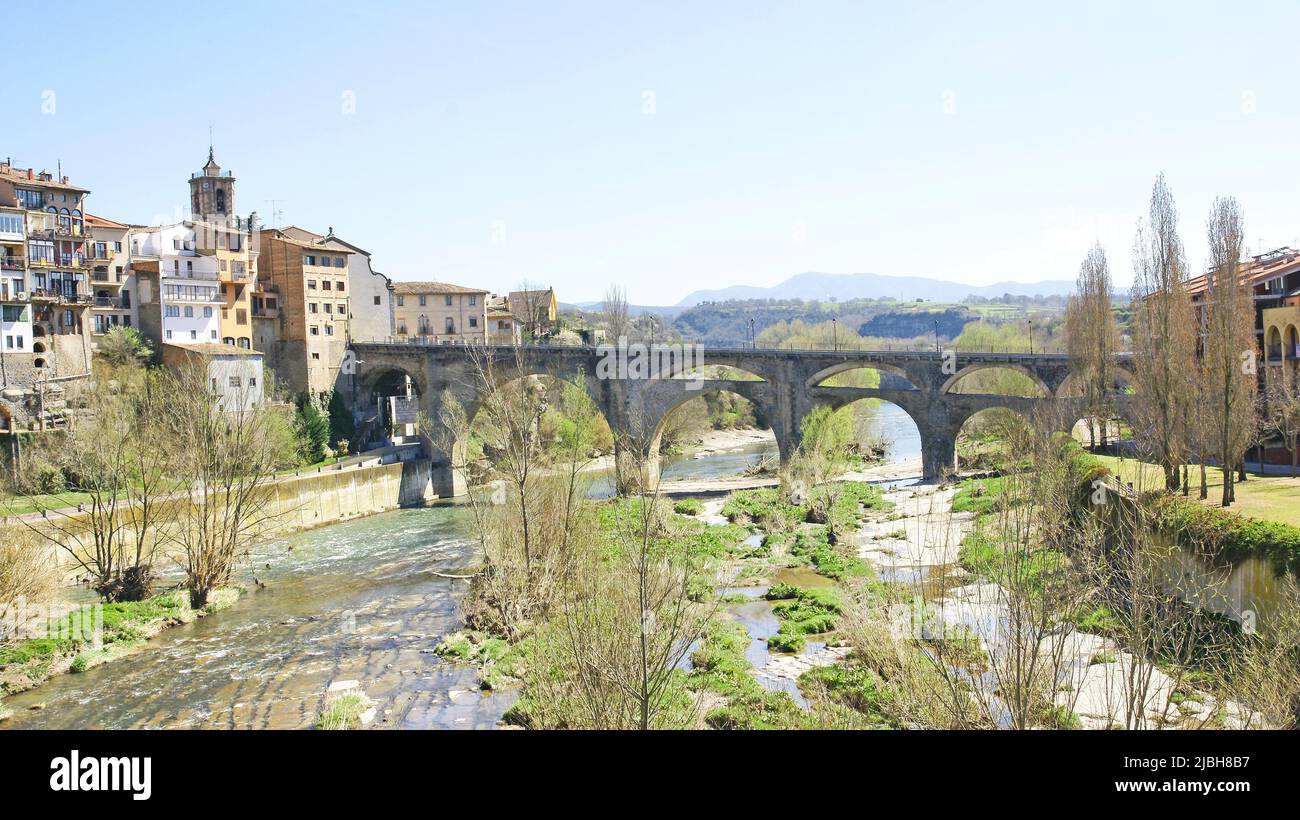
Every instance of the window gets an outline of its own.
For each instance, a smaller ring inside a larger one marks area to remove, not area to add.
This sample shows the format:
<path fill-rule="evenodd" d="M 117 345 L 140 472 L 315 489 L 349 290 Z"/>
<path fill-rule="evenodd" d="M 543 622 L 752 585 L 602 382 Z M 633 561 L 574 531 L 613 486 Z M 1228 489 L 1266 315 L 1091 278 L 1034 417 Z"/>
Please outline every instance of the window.
<path fill-rule="evenodd" d="M 173 250 L 181 250 L 181 240 L 178 238 L 173 238 Z"/>
<path fill-rule="evenodd" d="M 477 295 L 471 294 L 468 298 L 468 304 L 471 306 L 475 306 L 477 303 Z"/>
<path fill-rule="evenodd" d="M 308 309 L 309 313 L 317 313 L 317 303 L 308 303 Z"/>
<path fill-rule="evenodd" d="M 185 318 L 194 318 L 194 310 L 192 306 L 184 306 L 184 314 Z"/>
<path fill-rule="evenodd" d="M 256 388 L 257 384 L 256 378 L 250 376 L 249 381 L 249 388 Z"/>
<path fill-rule="evenodd" d="M 38 209 L 41 205 L 41 195 L 40 191 L 20 189 L 16 191 L 18 203 L 21 207 L 31 209 Z"/>
<path fill-rule="evenodd" d="M 341 257 L 335 257 L 335 267 L 342 268 L 346 266 L 345 258 Z"/>
<path fill-rule="evenodd" d="M 443 298 L 445 298 L 445 303 L 444 301 L 445 306 L 450 306 L 453 304 L 452 295 L 447 295 Z"/>
<path fill-rule="evenodd" d="M 316 280 L 308 280 L 307 284 L 309 290 L 317 290 L 317 284 Z"/>
<path fill-rule="evenodd" d="M 209 306 L 205 306 L 203 309 L 203 314 L 204 318 L 211 318 L 213 315 L 213 309 Z"/>
<path fill-rule="evenodd" d="M 186 266 L 187 276 L 192 278 L 193 274 L 193 262 L 187 259 Z"/>
<path fill-rule="evenodd" d="M 240 308 L 236 310 L 236 323 L 242 325 L 247 323 L 247 312 L 244 308 Z"/>
<path fill-rule="evenodd" d="M 341 316 L 346 315 L 347 311 L 346 308 L 346 303 L 339 303 L 337 306 L 337 313 Z"/>
<path fill-rule="evenodd" d="M 192 341 L 197 339 L 197 331 L 195 330 L 191 330 L 190 333 L 190 337 Z"/>
<path fill-rule="evenodd" d="M 114 248 L 115 252 L 121 252 L 123 248 L 121 241 L 114 241 Z"/>
<path fill-rule="evenodd" d="M 241 378 L 238 376 L 229 376 L 229 386 L 232 387 L 238 388 L 242 386 Z"/>
<path fill-rule="evenodd" d="M 12 234 L 24 234 L 24 221 L 22 216 L 18 214 L 0 214 L 0 232 Z"/>
<path fill-rule="evenodd" d="M 173 338 L 173 331 L 169 329 L 167 330 L 166 331 L 166 338 L 170 340 L 171 339 Z"/>
<path fill-rule="evenodd" d="M 446 334 L 455 334 L 455 326 L 454 321 L 452 317 L 446 317 Z"/>
<path fill-rule="evenodd" d="M 345 281 L 336 281 L 335 285 L 335 289 L 340 292 L 345 290 Z"/>
<path fill-rule="evenodd" d="M 316 326 L 311 326 L 309 329 L 309 334 L 313 336 L 319 335 L 319 328 Z"/>
<path fill-rule="evenodd" d="M 218 390 L 218 381 L 215 377 L 211 379 L 211 389 L 215 394 Z"/>
<path fill-rule="evenodd" d="M 426 295 L 422 294 L 419 297 L 419 306 L 426 306 Z"/>
<path fill-rule="evenodd" d="M 176 305 L 165 305 L 165 316 L 171 318 L 178 318 L 180 315 L 180 308 Z"/>
<path fill-rule="evenodd" d="M 325 335 L 329 336 L 333 336 L 333 330 L 334 330 L 332 325 L 325 325 Z"/>
<path fill-rule="evenodd" d="M 373 298 L 374 302 L 374 305 L 379 306 L 381 303 L 381 298 L 380 296 L 376 294 Z"/>
<path fill-rule="evenodd" d="M 404 304 L 404 297 L 398 294 L 397 299 L 397 306 L 402 307 Z M 379 304 L 378 298 L 380 297 L 376 296 L 376 304 Z"/>
<path fill-rule="evenodd" d="M 331 280 L 323 280 L 321 284 L 323 290 L 331 290 L 332 284 Z"/>
<path fill-rule="evenodd" d="M 216 340 L 218 336 L 217 330 L 214 329 L 210 331 L 210 337 L 212 340 Z"/>
<path fill-rule="evenodd" d="M 469 327 L 478 327 L 478 317 L 472 315 L 469 319 Z"/>
<path fill-rule="evenodd" d="M 309 265 L 315 265 L 315 257 L 312 255 L 304 255 L 303 260 L 304 264 Z"/>
<path fill-rule="evenodd" d="M 327 302 L 323 304 L 324 312 L 328 314 L 333 314 L 333 304 Z"/>
<path fill-rule="evenodd" d="M 312 359 L 315 360 L 319 360 L 321 355 L 317 352 L 313 352 L 312 355 Z"/>

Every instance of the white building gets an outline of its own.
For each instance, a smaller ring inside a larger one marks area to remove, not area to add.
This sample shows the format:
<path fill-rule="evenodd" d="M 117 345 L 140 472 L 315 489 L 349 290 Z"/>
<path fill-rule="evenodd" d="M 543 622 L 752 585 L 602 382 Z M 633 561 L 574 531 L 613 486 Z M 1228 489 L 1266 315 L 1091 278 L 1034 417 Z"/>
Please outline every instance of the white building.
<path fill-rule="evenodd" d="M 182 344 L 165 343 L 162 348 L 164 364 L 175 369 L 190 367 L 206 367 L 211 393 L 224 411 L 233 412 L 251 409 L 264 401 L 263 357 L 260 352 L 231 345 L 210 343 Z"/>
<path fill-rule="evenodd" d="M 225 303 L 218 274 L 218 260 L 215 256 L 199 254 L 196 249 L 196 234 L 190 222 L 175 225 L 136 229 L 131 234 L 131 268 L 135 278 L 138 301 L 139 325 L 142 333 L 156 343 L 207 343 L 220 341 L 220 310 Z"/>

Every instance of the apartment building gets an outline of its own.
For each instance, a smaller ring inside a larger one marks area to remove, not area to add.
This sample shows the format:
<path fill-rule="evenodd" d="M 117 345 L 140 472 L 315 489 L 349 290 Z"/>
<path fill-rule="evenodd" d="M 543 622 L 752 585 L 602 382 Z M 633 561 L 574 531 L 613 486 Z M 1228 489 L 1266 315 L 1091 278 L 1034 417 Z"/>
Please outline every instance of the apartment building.
<path fill-rule="evenodd" d="M 163 343 L 208 343 L 221 341 L 220 309 L 226 304 L 218 274 L 218 259 L 213 255 L 203 255 L 198 252 L 199 239 L 193 223 L 184 222 L 173 225 L 136 228 L 130 235 L 130 266 L 135 280 L 138 323 L 141 333 L 151 341 L 157 352 Z"/>
<path fill-rule="evenodd" d="M 421 340 L 433 343 L 487 343 L 487 303 L 490 292 L 486 290 L 433 281 L 418 282 L 395 282 L 393 286 L 395 337 L 417 337 Z"/>
<path fill-rule="evenodd" d="M 323 250 L 336 251 L 347 254 L 348 285 L 350 289 L 348 331 L 351 340 L 365 340 L 386 339 L 393 334 L 393 284 L 391 278 L 373 269 L 371 254 L 363 249 L 338 237 L 331 226 L 325 236 L 295 226 L 283 228 L 284 235 L 297 240 L 310 243 Z"/>
<path fill-rule="evenodd" d="M 86 223 L 90 231 L 87 256 L 90 269 L 90 283 L 93 301 L 91 309 L 91 345 L 96 348 L 100 338 L 111 329 L 121 326 L 132 327 L 137 326 L 136 303 L 131 299 L 135 289 L 134 275 L 130 266 L 130 226 L 90 214 L 86 214 Z"/>
<path fill-rule="evenodd" d="M 0 392 L 0 427 L 40 427 L 60 419 L 63 396 L 91 374 L 91 354 L 87 327 L 90 320 L 90 298 L 87 281 L 89 232 L 85 216 L 85 200 L 89 190 L 71 184 L 68 178 L 31 168 L 21 169 L 8 160 L 0 164 Z"/>
<path fill-rule="evenodd" d="M 1253 293 L 1255 312 L 1255 328 L 1259 358 L 1262 364 L 1259 374 L 1262 401 L 1267 404 L 1269 397 L 1266 387 L 1285 373 L 1294 385 L 1300 377 L 1300 251 L 1289 247 L 1282 247 L 1254 256 L 1238 265 L 1237 273 L 1243 283 L 1248 283 Z M 1185 285 L 1194 305 L 1202 337 L 1207 333 L 1208 308 L 1213 302 L 1213 284 L 1206 273 L 1188 280 Z M 1265 465 L 1290 465 L 1291 455 L 1281 440 L 1266 431 L 1263 440 L 1247 454 L 1247 462 L 1261 462 Z"/>
<path fill-rule="evenodd" d="M 259 232 L 259 289 L 254 295 L 260 305 L 256 335 L 262 345 L 267 364 L 292 391 L 319 393 L 333 389 L 337 382 L 348 339 L 350 282 L 349 251 L 312 240 L 296 238 L 282 229 L 265 229 Z M 274 319 L 267 315 L 273 309 Z"/>

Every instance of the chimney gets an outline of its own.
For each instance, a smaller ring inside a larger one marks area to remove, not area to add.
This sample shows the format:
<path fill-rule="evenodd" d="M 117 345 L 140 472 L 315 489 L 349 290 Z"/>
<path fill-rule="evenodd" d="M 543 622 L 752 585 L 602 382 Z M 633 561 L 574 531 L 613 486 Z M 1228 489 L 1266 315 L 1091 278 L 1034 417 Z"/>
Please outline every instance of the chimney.
<path fill-rule="evenodd" d="M 27 170 L 27 179 L 32 181 L 33 177 L 33 170 L 30 166 Z"/>

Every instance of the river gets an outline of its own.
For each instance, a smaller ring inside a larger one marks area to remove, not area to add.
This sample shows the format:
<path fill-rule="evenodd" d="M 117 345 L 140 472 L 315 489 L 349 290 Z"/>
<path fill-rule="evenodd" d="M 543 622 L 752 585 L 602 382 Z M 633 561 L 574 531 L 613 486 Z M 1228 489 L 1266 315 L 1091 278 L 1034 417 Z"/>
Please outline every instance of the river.
<path fill-rule="evenodd" d="M 517 695 L 511 691 L 482 696 L 474 668 L 448 663 L 431 652 L 443 635 L 459 628 L 457 605 L 466 583 L 430 574 L 430 570 L 454 574 L 474 562 L 473 548 L 466 536 L 466 510 L 452 504 L 386 513 L 305 532 L 260 545 L 238 578 L 251 591 L 231 608 L 163 632 L 135 654 L 77 674 L 62 675 L 33 690 L 4 700 L 15 714 L 2 725 L 7 728 L 299 728 L 311 727 L 325 704 L 325 689 L 336 680 L 357 680 L 379 707 L 376 728 L 492 728 Z M 772 441 L 736 452 L 676 460 L 665 466 L 665 478 L 703 479 L 736 473 L 776 449 Z M 881 432 L 894 438 L 893 460 L 920 454 L 915 428 L 899 408 L 883 404 L 877 417 Z"/>

